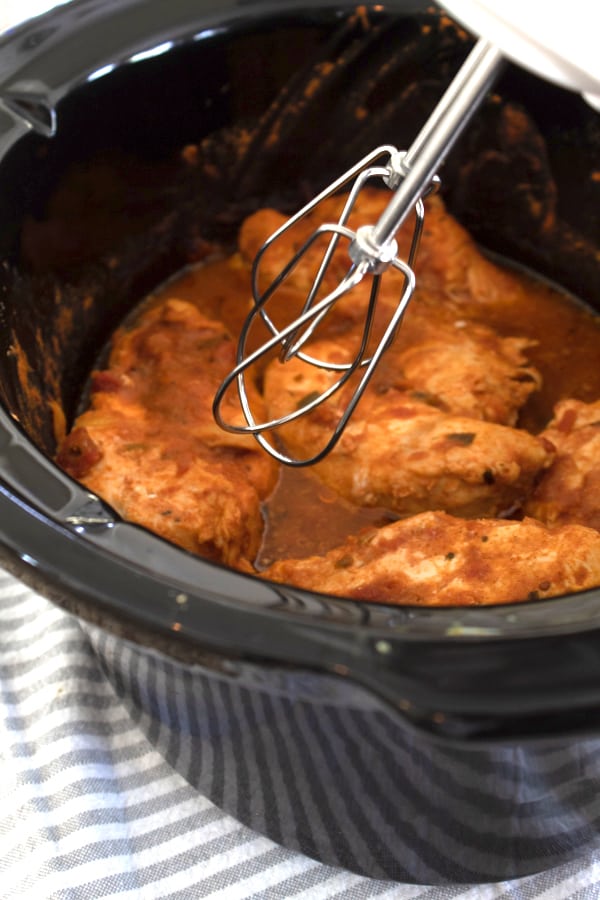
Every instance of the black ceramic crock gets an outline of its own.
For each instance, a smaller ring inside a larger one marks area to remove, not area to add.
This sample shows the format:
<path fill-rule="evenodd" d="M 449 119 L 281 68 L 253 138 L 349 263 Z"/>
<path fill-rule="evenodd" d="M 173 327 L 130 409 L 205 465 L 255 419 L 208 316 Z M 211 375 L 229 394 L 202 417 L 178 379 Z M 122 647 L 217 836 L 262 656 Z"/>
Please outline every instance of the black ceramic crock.
<path fill-rule="evenodd" d="M 423 4 L 400 0 L 357 10 L 342 2 L 243 0 L 76 0 L 7 34 L 0 43 L 0 564 L 63 607 L 152 660 L 168 657 L 191 671 L 254 691 L 273 691 L 289 705 L 290 741 L 299 707 L 320 710 L 305 750 L 297 741 L 291 777 L 298 777 L 299 803 L 323 804 L 323 831 L 300 824 L 269 826 L 269 817 L 232 805 L 230 811 L 289 846 L 368 874 L 424 881 L 480 881 L 519 875 L 546 867 L 596 844 L 600 810 L 595 736 L 600 728 L 600 589 L 557 599 L 489 608 L 408 608 L 347 601 L 268 583 L 199 559 L 128 523 L 53 465 L 56 428 L 73 417 L 88 373 L 115 324 L 152 288 L 201 254 L 211 240 L 230 241 L 243 215 L 259 202 L 277 201 L 291 207 L 380 141 L 406 146 L 468 50 L 470 38 Z M 443 173 L 446 203 L 486 247 L 526 265 L 600 307 L 599 222 L 600 121 L 577 96 L 508 66 L 495 92 L 457 146 Z M 341 734 L 340 714 L 347 717 L 340 754 L 329 757 Z M 285 733 L 281 716 L 268 740 Z M 198 154 L 215 165 L 197 167 Z M 561 766 L 547 768 L 560 752 Z"/>

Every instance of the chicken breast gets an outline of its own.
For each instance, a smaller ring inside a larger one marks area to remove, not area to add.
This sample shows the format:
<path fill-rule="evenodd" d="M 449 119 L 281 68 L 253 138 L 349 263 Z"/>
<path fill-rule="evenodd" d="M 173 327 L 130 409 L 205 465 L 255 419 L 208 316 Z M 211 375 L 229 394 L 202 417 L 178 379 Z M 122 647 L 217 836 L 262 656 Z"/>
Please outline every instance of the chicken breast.
<path fill-rule="evenodd" d="M 317 591 L 356 599 L 397 604 L 440 606 L 490 605 L 551 597 L 587 589 L 600 584 L 600 535 L 595 531 L 575 524 L 549 529 L 535 521 L 463 520 L 438 512 L 431 511 L 376 529 L 365 531 L 326 555 L 278 562 L 263 572 L 263 577 Z"/>
<path fill-rule="evenodd" d="M 90 408 L 78 418 L 74 428 L 59 447 L 57 462 L 69 473 L 111 504 L 124 518 L 139 523 L 191 551 L 234 566 L 249 569 L 261 540 L 263 525 L 260 504 L 275 484 L 278 465 L 261 450 L 251 437 L 228 434 L 217 426 L 212 415 L 212 400 L 219 382 L 234 365 L 235 345 L 223 325 L 202 315 L 191 303 L 171 299 L 146 311 L 132 329 L 122 329 L 115 337 L 108 369 L 94 374 Z M 231 408 L 224 410 L 231 420 L 242 416 L 232 397 Z M 248 385 L 255 404 L 262 403 L 252 386 Z"/>
<path fill-rule="evenodd" d="M 441 409 L 448 412 L 508 425 L 516 425 L 520 410 L 531 394 L 541 386 L 541 376 L 535 367 L 529 365 L 525 352 L 532 344 L 528 339 L 516 337 L 501 337 L 491 329 L 471 323 L 464 327 L 430 327 L 430 334 L 422 337 L 421 341 L 394 351 L 389 366 L 397 366 L 399 372 L 413 389 L 423 392 Z"/>
<path fill-rule="evenodd" d="M 492 283 L 496 283 L 503 303 L 509 303 L 508 288 L 522 292 L 522 283 L 483 257 L 468 234 L 446 213 L 442 201 L 433 197 L 427 208 L 425 230 L 416 263 L 417 287 L 393 342 L 373 377 L 375 386 L 409 386 L 427 395 L 430 401 L 445 411 L 514 426 L 528 397 L 541 387 L 541 376 L 525 354 L 536 342 L 527 337 L 499 335 L 494 329 L 464 316 L 481 313 L 481 302 L 488 303 Z M 297 250 L 320 223 L 338 219 L 342 200 L 333 197 L 271 244 L 260 263 L 263 290 L 279 274 Z M 316 333 L 316 340 L 340 340 L 352 351 L 362 339 L 371 281 L 369 277 L 333 306 Z M 301 310 L 326 246 L 316 242 L 269 302 L 268 311 L 279 327 L 289 323 Z M 285 217 L 272 209 L 263 209 L 246 219 L 239 233 L 240 255 L 249 267 L 265 239 L 285 223 Z M 390 268 L 381 280 L 370 344 L 375 347 L 394 313 L 403 290 L 403 278 Z M 390 197 L 387 191 L 368 189 L 361 192 L 349 221 L 350 226 L 376 222 Z M 347 242 L 342 241 L 328 268 L 319 297 L 336 287 L 348 269 Z M 408 226 L 399 235 L 401 257 L 408 254 Z M 470 280 L 478 266 L 484 274 L 472 285 Z"/>
<path fill-rule="evenodd" d="M 526 506 L 527 514 L 550 525 L 577 523 L 588 526 L 600 531 L 600 400 L 593 403 L 585 403 L 570 398 L 557 403 L 553 420 L 542 434 L 556 447 L 556 457 L 550 469 L 546 472 Z"/>
<path fill-rule="evenodd" d="M 415 265 L 417 287 L 415 301 L 425 303 L 433 296 L 433 305 L 442 310 L 447 306 L 451 315 L 458 313 L 479 319 L 486 318 L 497 309 L 505 312 L 518 308 L 528 288 L 522 277 L 498 265 L 483 254 L 469 234 L 446 209 L 444 202 L 439 196 L 431 196 L 425 203 L 424 226 Z M 308 238 L 321 225 L 338 220 L 345 198 L 333 197 L 323 202 L 309 215 L 273 242 L 261 260 L 262 290 L 281 272 Z M 248 264 L 252 263 L 264 241 L 286 222 L 286 216 L 272 209 L 261 209 L 246 219 L 240 230 L 238 244 L 241 256 Z M 391 196 L 387 190 L 366 187 L 359 193 L 356 204 L 348 222 L 350 228 L 377 223 Z M 328 242 L 324 238 L 316 241 L 290 274 L 287 284 L 305 294 L 310 288 Z M 342 239 L 330 265 L 323 283 L 323 294 L 337 285 L 349 268 L 348 241 Z M 361 321 L 369 290 L 363 286 L 336 304 L 336 316 Z M 397 235 L 400 259 L 407 260 L 414 224 L 410 216 Z M 398 294 L 398 281 L 391 278 L 389 269 L 382 281 L 382 305 L 395 305 Z"/>
<path fill-rule="evenodd" d="M 424 401 L 418 391 L 389 388 L 381 393 L 370 390 L 364 396 L 334 450 L 314 467 L 315 474 L 341 495 L 357 505 L 384 507 L 400 515 L 414 514 L 424 510 L 437 509 L 468 517 L 500 515 L 523 502 L 542 472 L 549 467 L 553 459 L 553 447 L 547 440 L 533 436 L 524 431 L 464 416 L 449 414 Z M 271 363 L 265 374 L 264 391 L 269 417 L 274 417 L 301 407 L 331 384 L 335 375 L 295 358 L 283 364 L 278 361 Z M 337 423 L 348 398 L 345 390 L 309 414 L 302 416 L 280 429 L 280 435 L 287 449 L 299 458 L 308 458 L 327 442 Z M 311 349 L 318 358 L 334 362 L 348 361 L 347 351 L 339 346 L 322 342 Z"/>

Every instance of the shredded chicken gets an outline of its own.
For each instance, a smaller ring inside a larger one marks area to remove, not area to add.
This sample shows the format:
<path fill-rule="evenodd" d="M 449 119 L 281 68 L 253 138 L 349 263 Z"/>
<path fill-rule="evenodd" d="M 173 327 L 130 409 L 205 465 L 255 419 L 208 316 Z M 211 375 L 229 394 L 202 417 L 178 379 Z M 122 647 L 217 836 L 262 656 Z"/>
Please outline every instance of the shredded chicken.
<path fill-rule="evenodd" d="M 488 605 L 551 597 L 592 587 L 600 582 L 600 535 L 594 530 L 573 524 L 550 530 L 536 521 L 463 520 L 438 512 L 425 513 L 360 534 L 324 556 L 279 561 L 262 573 L 264 577 L 320 592 L 358 599 L 400 604 L 440 606 L 445 605 Z"/>

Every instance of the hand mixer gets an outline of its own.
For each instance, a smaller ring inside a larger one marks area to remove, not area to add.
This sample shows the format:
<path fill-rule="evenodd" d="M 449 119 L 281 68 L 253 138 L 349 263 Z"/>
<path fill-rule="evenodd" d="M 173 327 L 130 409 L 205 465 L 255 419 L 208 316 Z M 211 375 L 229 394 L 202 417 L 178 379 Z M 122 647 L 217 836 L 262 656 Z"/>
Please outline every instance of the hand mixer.
<path fill-rule="evenodd" d="M 251 434 L 267 452 L 288 466 L 309 466 L 321 460 L 338 442 L 386 349 L 390 346 L 415 288 L 414 266 L 424 219 L 423 199 L 439 185 L 437 170 L 482 102 L 508 58 L 562 86 L 580 91 L 591 105 L 600 110 L 600 63 L 594 38 L 595 0 L 571 0 L 568 22 L 550 13 L 546 3 L 503 0 L 501 5 L 475 0 L 447 0 L 443 5 L 458 20 L 481 36 L 407 152 L 390 145 L 378 147 L 358 162 L 277 229 L 258 250 L 252 269 L 252 290 L 254 305 L 239 335 L 236 364 L 215 395 L 213 411 L 217 423 L 228 432 Z M 258 422 L 252 410 L 245 381 L 248 370 L 276 349 L 282 363 L 295 357 L 333 373 L 325 390 L 307 398 L 303 405 L 271 420 Z M 361 341 L 351 362 L 337 363 L 312 356 L 303 349 L 334 304 L 354 290 L 366 276 L 372 276 Z M 311 412 L 345 386 L 357 372 L 357 383 L 326 444 L 306 460 L 288 456 L 265 435 Z M 324 202 L 351 185 L 338 222 L 319 225 L 264 290 L 261 286 L 261 264 L 268 249 Z M 319 242 L 326 245 L 299 315 L 284 327 L 277 326 L 266 307 Z M 395 309 L 375 348 L 370 350 L 369 339 L 382 276 L 389 269 L 400 271 L 404 281 Z M 347 224 L 362 188 L 376 178 L 394 193 L 377 222 L 351 230 Z M 341 241 L 347 243 L 347 271 L 337 285 L 321 296 L 324 279 Z M 246 424 L 225 422 L 220 408 L 225 395 L 235 385 Z M 397 232 L 413 210 L 416 218 L 406 262 L 398 256 Z M 248 339 L 253 324 L 259 317 L 271 336 L 256 350 L 247 353 Z"/>

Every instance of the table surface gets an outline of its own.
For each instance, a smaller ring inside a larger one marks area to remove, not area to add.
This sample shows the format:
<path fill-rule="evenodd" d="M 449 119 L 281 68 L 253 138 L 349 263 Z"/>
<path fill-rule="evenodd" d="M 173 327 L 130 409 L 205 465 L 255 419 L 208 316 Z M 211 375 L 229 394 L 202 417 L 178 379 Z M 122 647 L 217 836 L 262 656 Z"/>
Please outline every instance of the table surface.
<path fill-rule="evenodd" d="M 408 885 L 370 879 L 324 865 L 278 845 L 248 829 L 217 808 L 181 775 L 160 739 L 160 720 L 157 740 L 148 740 L 148 726 L 135 717 L 114 680 L 114 673 L 79 622 L 0 570 L 0 751 L 2 762 L 0 785 L 0 898 L 78 898 L 226 898 L 296 898 L 300 900 L 360 900 L 372 897 L 406 900 L 559 900 L 600 898 L 600 860 L 589 854 L 567 865 L 517 881 L 488 885 L 432 887 Z M 0 0 L 0 31 L 57 4 L 45 0 Z"/>

